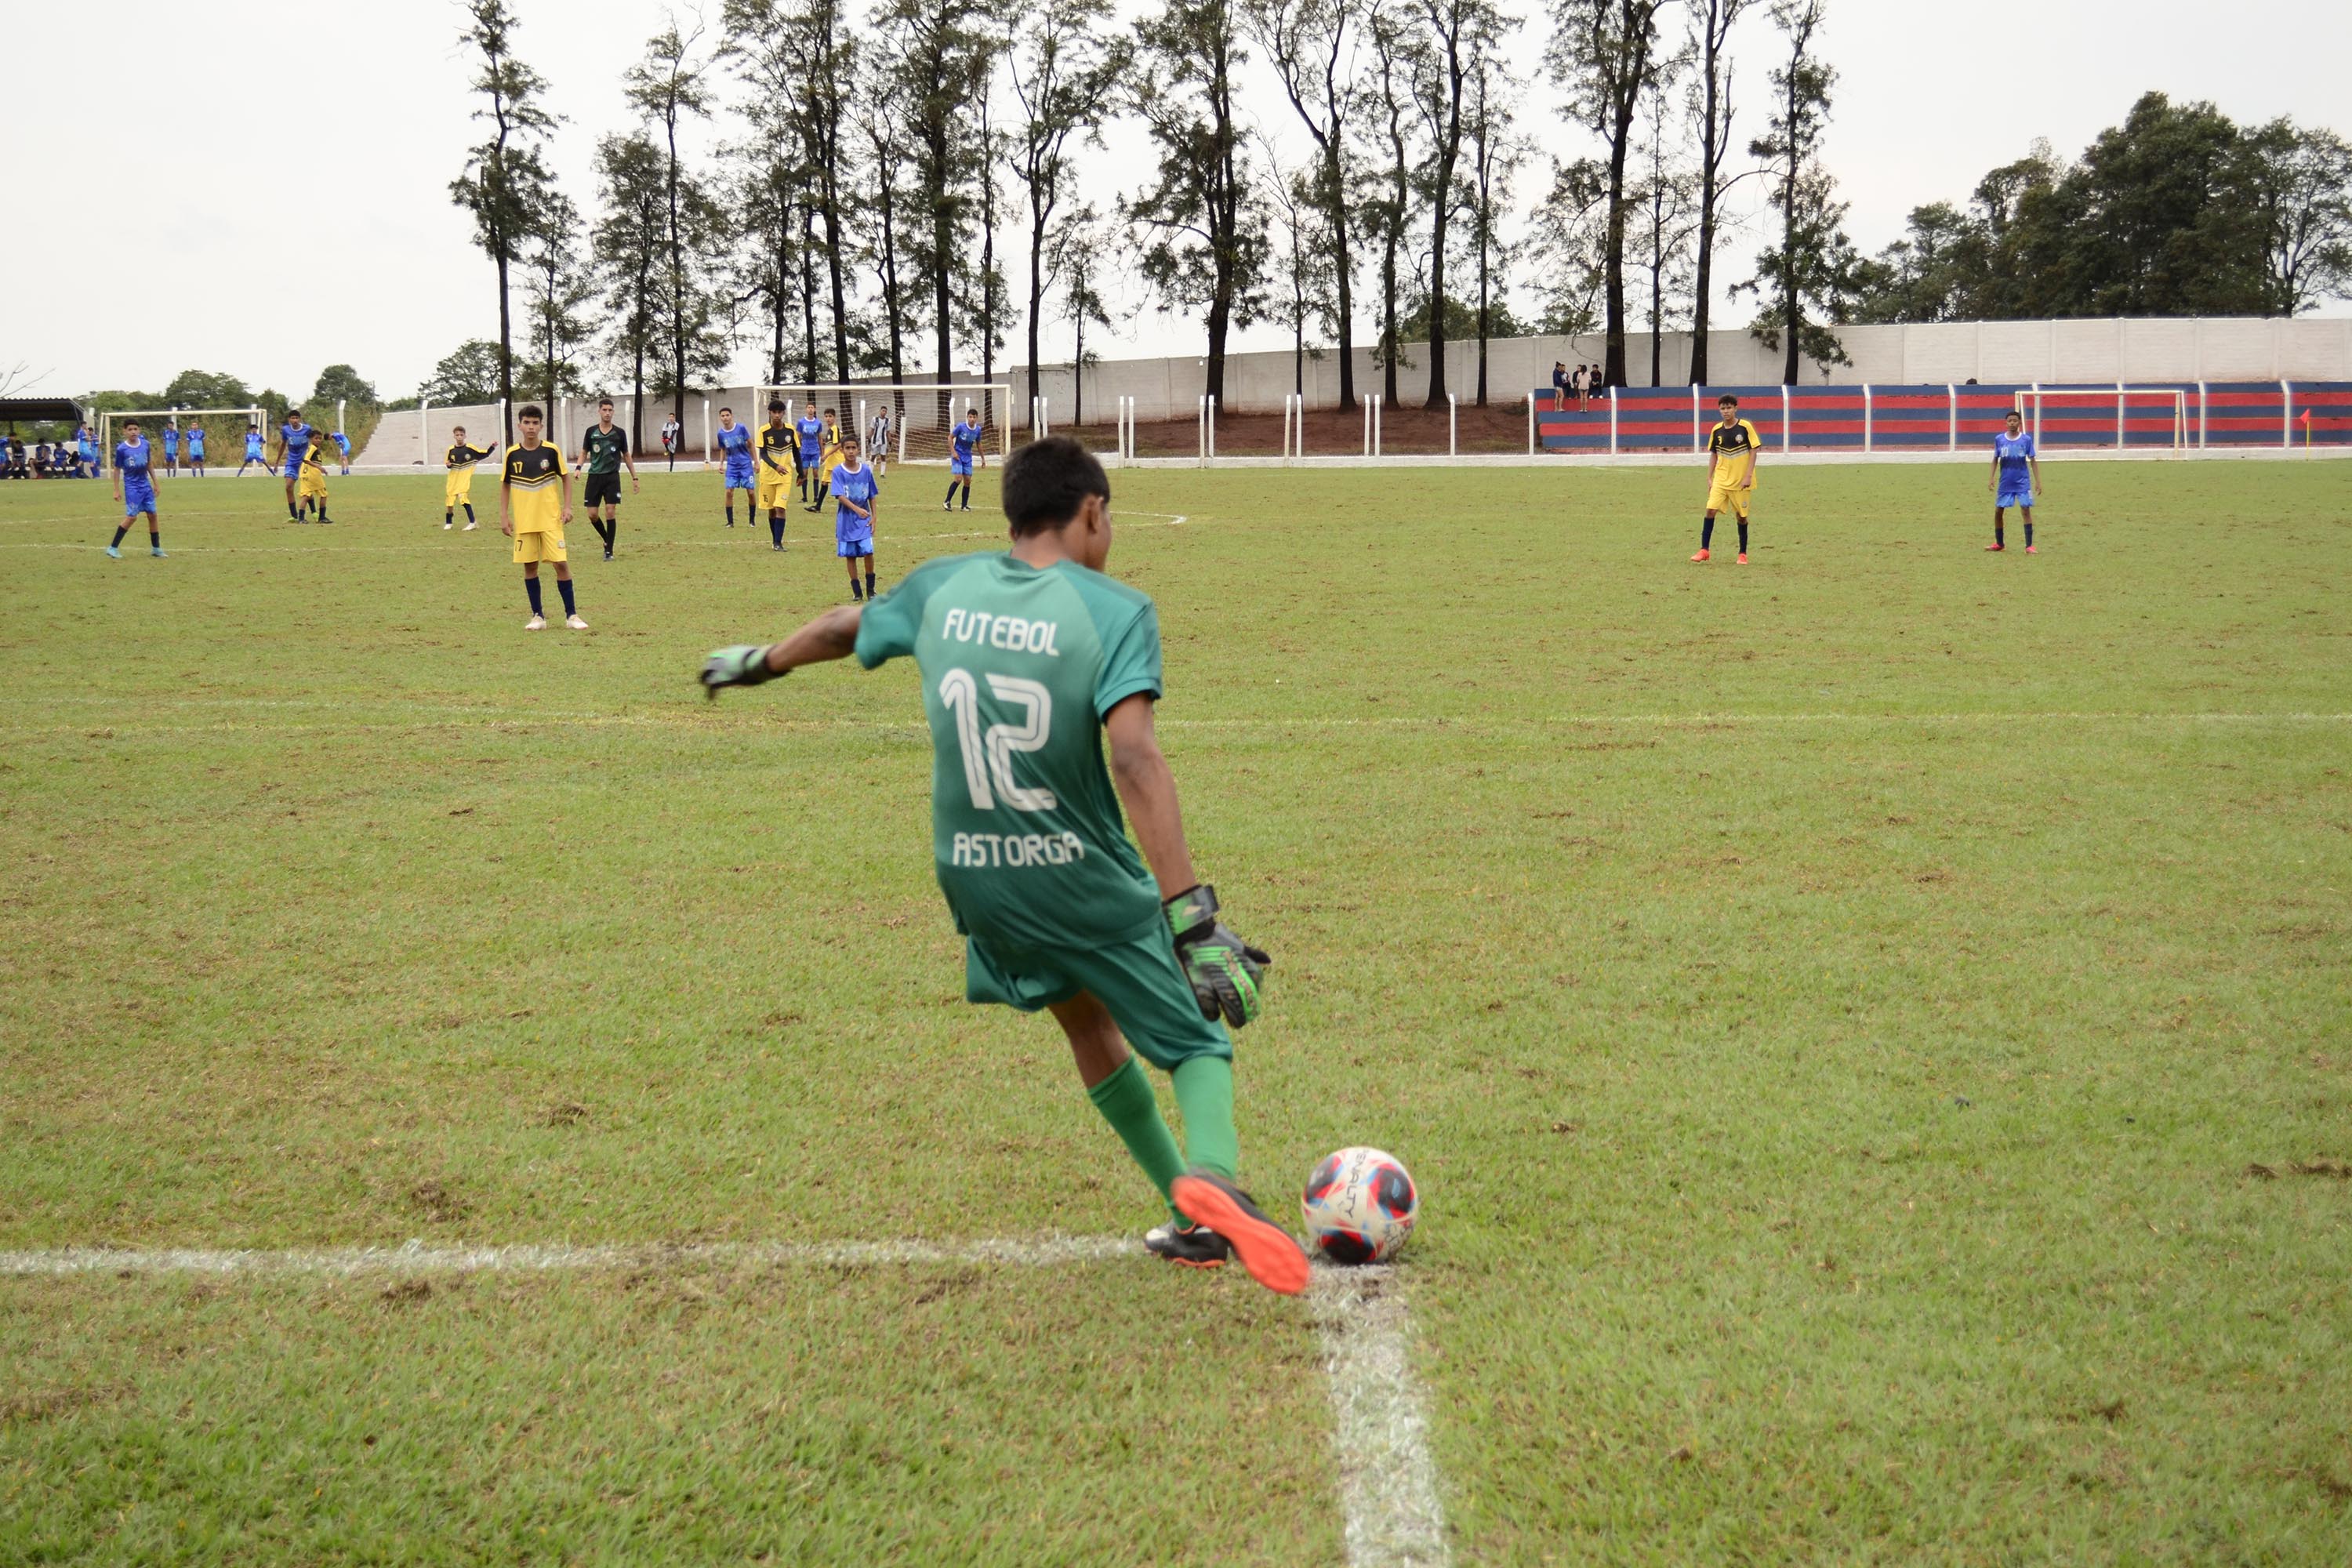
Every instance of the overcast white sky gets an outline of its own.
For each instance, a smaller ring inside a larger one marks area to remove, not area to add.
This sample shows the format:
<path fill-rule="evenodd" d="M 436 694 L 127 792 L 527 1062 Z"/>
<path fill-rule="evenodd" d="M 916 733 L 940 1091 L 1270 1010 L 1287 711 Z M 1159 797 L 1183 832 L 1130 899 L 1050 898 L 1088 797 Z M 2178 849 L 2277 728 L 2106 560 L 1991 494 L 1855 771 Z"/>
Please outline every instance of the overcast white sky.
<path fill-rule="evenodd" d="M 11 60 L 8 91 L 8 243 L 0 246 L 0 371 L 23 362 L 41 393 L 161 386 L 183 368 L 221 370 L 299 395 L 326 363 L 351 362 L 390 396 L 409 393 L 461 339 L 496 333 L 492 279 L 445 192 L 474 135 L 455 0 L 331 0 L 305 10 L 307 38 L 292 79 L 273 25 L 190 26 L 184 4 L 116 0 L 104 12 L 104 47 L 77 62 L 49 50 L 37 70 Z M 1980 174 L 2044 137 L 2071 155 L 2147 89 L 2211 100 L 2242 122 L 2285 114 L 2352 134 L 2343 62 L 2352 52 L 2352 6 L 2344 0 L 2055 0 L 1978 7 L 1926 8 L 1911 0 L 1834 0 L 1825 50 L 1843 74 L 1827 157 L 1853 206 L 1849 229 L 1867 250 L 1895 238 L 1914 205 L 1965 197 Z M 583 207 L 593 207 L 594 138 L 625 122 L 618 79 L 666 8 L 642 0 L 516 0 L 524 48 L 552 86 L 558 174 Z M 1201 328 L 1145 308 L 1104 353 L 1199 353 Z M 1089 195 L 1127 188 L 1147 163 L 1131 132 L 1090 160 Z M 1738 47 L 1743 104 L 1759 105 L 1774 37 L 1760 11 Z M 1270 132 L 1296 146 L 1288 106 L 1267 86 L 1252 104 Z M 1528 89 L 1526 124 L 1556 125 L 1558 93 L 1540 80 Z M 1532 63 L 1545 37 L 1541 8 L 1519 0 L 1532 20 L 1520 58 Z M 1744 278 L 1752 238 L 1737 237 L 1720 277 Z M 1282 347 L 1278 327 L 1241 333 L 1234 347 Z M 1549 151 L 1575 155 L 1576 133 L 1546 134 Z M 76 196 L 61 200 L 52 175 L 71 172 Z M 1523 180 L 1532 196 L 1548 178 L 1538 167 Z"/>

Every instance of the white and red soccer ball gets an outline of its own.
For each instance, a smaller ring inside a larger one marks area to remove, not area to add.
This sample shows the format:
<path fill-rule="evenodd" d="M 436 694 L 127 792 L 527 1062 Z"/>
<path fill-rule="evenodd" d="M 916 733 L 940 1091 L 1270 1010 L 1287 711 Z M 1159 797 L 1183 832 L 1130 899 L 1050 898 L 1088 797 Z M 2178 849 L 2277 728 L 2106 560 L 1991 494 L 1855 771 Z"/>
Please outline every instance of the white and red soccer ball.
<path fill-rule="evenodd" d="M 1336 1264 L 1360 1265 L 1390 1261 L 1412 1234 L 1418 1211 L 1418 1190 L 1402 1161 L 1379 1149 L 1360 1146 L 1343 1149 L 1320 1161 L 1308 1179 L 1301 1199 L 1310 1248 Z"/>

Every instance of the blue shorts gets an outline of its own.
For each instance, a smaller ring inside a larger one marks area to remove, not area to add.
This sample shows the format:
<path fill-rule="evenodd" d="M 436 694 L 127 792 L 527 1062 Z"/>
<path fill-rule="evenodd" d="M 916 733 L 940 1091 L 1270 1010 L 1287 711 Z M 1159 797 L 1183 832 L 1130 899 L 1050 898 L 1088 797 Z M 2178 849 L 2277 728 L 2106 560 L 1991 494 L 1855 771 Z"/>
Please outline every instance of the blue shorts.
<path fill-rule="evenodd" d="M 753 465 L 748 460 L 738 461 L 730 458 L 724 467 L 723 489 L 750 490 L 755 488 Z"/>
<path fill-rule="evenodd" d="M 820 459 L 820 451 L 803 448 L 796 454 L 796 466 L 801 470 L 814 469 L 817 467 Z"/>
<path fill-rule="evenodd" d="M 151 481 L 141 479 L 131 479 L 125 482 L 123 491 L 124 516 L 128 519 L 143 513 L 152 514 L 157 510 L 157 496 Z"/>
<path fill-rule="evenodd" d="M 286 462 L 284 477 L 289 479 L 299 479 L 303 459 L 301 456 L 289 453 Z"/>
<path fill-rule="evenodd" d="M 205 459 L 205 452 L 201 447 L 193 446 L 188 448 L 187 457 L 190 461 L 200 462 Z"/>
<path fill-rule="evenodd" d="M 2031 508 L 2033 504 L 2033 495 L 2030 483 L 2012 489 L 2005 484 L 1999 488 L 1996 504 L 1999 508 L 2017 507 Z"/>
<path fill-rule="evenodd" d="M 245 450 L 245 460 L 254 462 L 262 462 L 266 460 L 262 447 L 257 444 L 249 444 Z"/>
<path fill-rule="evenodd" d="M 952 456 L 950 462 L 950 470 L 951 476 L 968 479 L 972 476 L 974 462 L 973 458 L 968 455 Z"/>
<path fill-rule="evenodd" d="M 846 512 L 839 512 L 836 518 L 836 555 L 843 558 L 869 557 L 874 553 L 871 520 L 860 520 Z"/>

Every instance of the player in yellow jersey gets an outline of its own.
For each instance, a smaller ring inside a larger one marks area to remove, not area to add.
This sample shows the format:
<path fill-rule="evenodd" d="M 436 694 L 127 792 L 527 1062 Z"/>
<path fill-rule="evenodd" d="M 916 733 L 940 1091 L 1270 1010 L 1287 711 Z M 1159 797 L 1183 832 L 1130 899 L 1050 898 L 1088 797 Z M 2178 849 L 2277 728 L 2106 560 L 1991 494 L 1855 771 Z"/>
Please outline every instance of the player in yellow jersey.
<path fill-rule="evenodd" d="M 821 453 L 816 471 L 818 485 L 815 501 L 805 509 L 812 512 L 820 512 L 829 496 L 829 478 L 844 457 L 844 439 L 841 426 L 835 409 L 826 409 L 824 414 L 824 428 Z"/>
<path fill-rule="evenodd" d="M 489 450 L 471 448 L 464 426 L 454 426 L 451 433 L 452 444 L 444 455 L 446 467 L 444 530 L 453 527 L 455 508 L 462 506 L 468 517 L 465 531 L 473 531 L 478 523 L 470 500 L 470 490 L 477 462 L 493 454 Z"/>
<path fill-rule="evenodd" d="M 297 500 L 302 510 L 308 512 L 315 506 L 317 522 L 325 523 L 331 521 L 327 513 L 328 494 L 326 478 L 329 448 L 324 441 L 312 441 L 305 450 L 300 460 Z"/>
<path fill-rule="evenodd" d="M 788 504 L 793 484 L 798 476 L 797 434 L 785 421 L 786 405 L 781 398 L 772 398 L 767 405 L 768 420 L 756 434 L 755 449 L 756 496 L 758 507 L 768 514 L 773 550 L 782 551 Z"/>
<path fill-rule="evenodd" d="M 536 405 L 524 406 L 515 417 L 520 444 L 507 449 L 501 473 L 501 531 L 514 540 L 512 560 L 522 566 L 531 615 L 525 630 L 544 629 L 541 592 L 538 573 L 541 562 L 552 563 L 566 614 L 566 625 L 573 629 L 587 629 L 587 623 L 578 615 L 562 531 L 572 516 L 571 479 L 559 450 L 541 440 L 543 413 Z"/>
<path fill-rule="evenodd" d="M 1727 394 L 1718 399 L 1719 423 L 1709 431 L 1709 488 L 1699 550 L 1691 559 L 1697 563 L 1708 562 L 1715 521 L 1720 511 L 1736 513 L 1739 544 L 1737 564 L 1748 564 L 1750 505 L 1760 444 L 1755 426 L 1738 416 L 1738 398 Z"/>

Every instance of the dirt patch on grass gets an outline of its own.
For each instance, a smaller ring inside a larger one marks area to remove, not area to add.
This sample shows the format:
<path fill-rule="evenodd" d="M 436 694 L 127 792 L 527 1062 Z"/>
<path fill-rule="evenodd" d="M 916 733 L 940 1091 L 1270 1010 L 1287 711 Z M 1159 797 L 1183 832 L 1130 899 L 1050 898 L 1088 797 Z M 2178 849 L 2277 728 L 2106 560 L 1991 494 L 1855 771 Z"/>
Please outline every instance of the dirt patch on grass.
<path fill-rule="evenodd" d="M 416 1184 L 408 1194 L 409 1203 L 419 1211 L 427 1222 L 436 1224 L 448 1223 L 462 1219 L 469 1210 L 469 1205 L 448 1185 L 438 1180 L 426 1180 Z"/>
<path fill-rule="evenodd" d="M 92 1386 L 34 1390 L 0 1396 L 0 1426 L 52 1419 L 79 1409 L 112 1403 L 128 1395 L 131 1388 L 124 1384 L 104 1384 Z"/>

